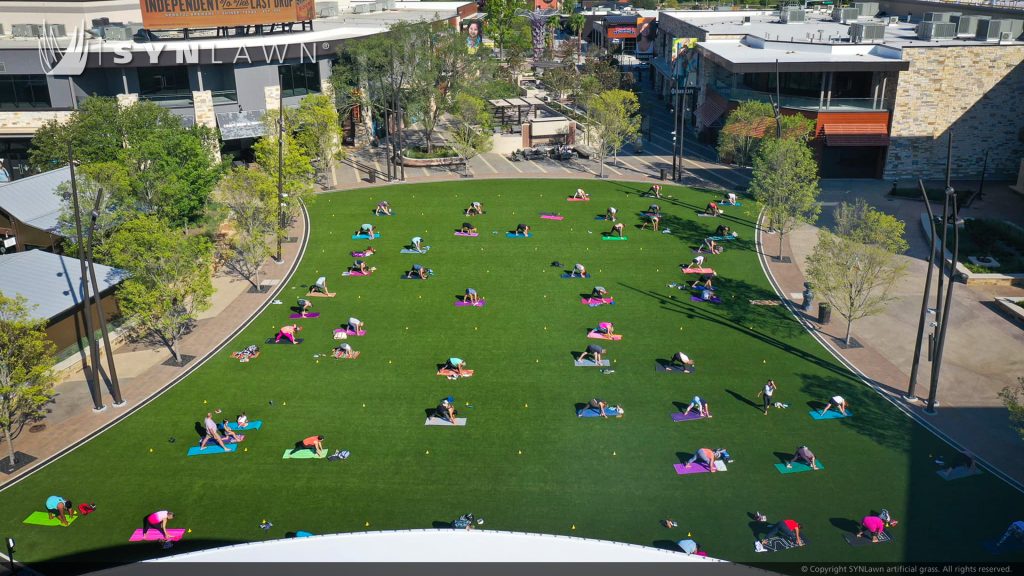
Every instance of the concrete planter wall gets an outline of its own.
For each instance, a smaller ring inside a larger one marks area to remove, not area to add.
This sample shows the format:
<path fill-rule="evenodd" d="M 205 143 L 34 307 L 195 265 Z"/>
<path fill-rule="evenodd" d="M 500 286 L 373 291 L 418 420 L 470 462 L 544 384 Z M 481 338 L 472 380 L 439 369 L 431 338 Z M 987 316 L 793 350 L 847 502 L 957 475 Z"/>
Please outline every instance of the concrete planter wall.
<path fill-rule="evenodd" d="M 996 298 L 996 305 L 1002 310 L 1006 312 L 1017 320 L 1018 323 L 1024 326 L 1024 308 L 1017 304 L 1013 299 L 1007 298 Z"/>
<path fill-rule="evenodd" d="M 435 158 L 411 158 L 403 155 L 401 158 L 402 165 L 409 167 L 428 167 L 463 165 L 465 160 L 462 156 Z"/>
<path fill-rule="evenodd" d="M 977 273 L 972 272 L 959 262 L 956 262 L 956 273 L 964 279 L 965 284 L 972 285 L 1003 285 L 1007 286 L 1016 285 L 1024 285 L 1024 274 Z M 930 241 L 932 230 L 929 222 L 927 213 L 921 213 L 921 224 L 925 237 Z M 946 250 L 943 256 L 945 266 L 950 266 L 952 259 L 952 255 L 950 251 Z M 938 250 L 938 241 L 936 245 Z M 948 237 L 946 241 L 950 241 Z"/>

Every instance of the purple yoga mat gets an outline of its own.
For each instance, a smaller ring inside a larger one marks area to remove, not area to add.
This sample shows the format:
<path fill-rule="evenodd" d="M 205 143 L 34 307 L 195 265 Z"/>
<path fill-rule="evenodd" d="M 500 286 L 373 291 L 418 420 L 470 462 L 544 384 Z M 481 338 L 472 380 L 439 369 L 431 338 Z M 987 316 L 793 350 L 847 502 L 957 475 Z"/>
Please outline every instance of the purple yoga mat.
<path fill-rule="evenodd" d="M 714 297 L 709 300 L 705 300 L 698 296 L 691 296 L 691 301 L 698 302 L 709 302 L 715 304 L 720 304 L 723 302 L 718 297 Z"/>
<path fill-rule="evenodd" d="M 710 469 L 703 464 L 695 462 L 687 468 L 683 463 L 674 464 L 674 468 L 678 476 L 679 475 L 683 475 L 705 473 L 710 473 Z"/>
<path fill-rule="evenodd" d="M 455 232 L 454 234 L 455 236 L 472 237 L 476 237 L 480 234 L 476 233 L 471 233 Z"/>
<path fill-rule="evenodd" d="M 291 319 L 314 318 L 317 318 L 321 315 L 318 313 L 308 313 L 304 316 L 301 314 L 292 314 L 288 317 Z"/>
<path fill-rule="evenodd" d="M 466 301 L 458 300 L 453 304 L 460 307 L 465 306 L 469 306 L 484 307 L 486 300 L 480 300 L 474 304 Z"/>
<path fill-rule="evenodd" d="M 349 336 L 364 336 L 367 332 L 364 330 L 357 331 L 358 333 L 347 328 L 339 328 L 334 330 L 335 333 L 342 332 Z"/>
<path fill-rule="evenodd" d="M 672 421 L 677 422 L 696 420 L 703 418 L 699 413 L 693 412 L 683 415 L 685 414 L 681 412 L 680 412 L 670 414 Z"/>
<path fill-rule="evenodd" d="M 555 220 L 560 221 L 564 219 L 564 216 L 553 214 L 541 214 L 540 218 L 542 219 Z"/>

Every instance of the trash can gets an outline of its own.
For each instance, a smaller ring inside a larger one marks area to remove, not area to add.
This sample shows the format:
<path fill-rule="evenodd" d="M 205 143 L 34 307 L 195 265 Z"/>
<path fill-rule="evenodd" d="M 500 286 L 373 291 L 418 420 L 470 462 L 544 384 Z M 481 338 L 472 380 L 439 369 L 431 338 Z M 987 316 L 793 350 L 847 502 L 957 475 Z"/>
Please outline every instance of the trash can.
<path fill-rule="evenodd" d="M 372 184 L 377 182 L 376 181 L 376 172 L 371 170 L 372 171 L 368 171 L 368 182 Z"/>
<path fill-rule="evenodd" d="M 829 323 L 831 318 L 831 307 L 826 303 L 819 303 L 818 319 L 818 323 L 823 325 Z"/>
<path fill-rule="evenodd" d="M 666 179 L 666 170 L 665 168 L 661 168 L 660 171 L 660 180 L 665 181 Z"/>

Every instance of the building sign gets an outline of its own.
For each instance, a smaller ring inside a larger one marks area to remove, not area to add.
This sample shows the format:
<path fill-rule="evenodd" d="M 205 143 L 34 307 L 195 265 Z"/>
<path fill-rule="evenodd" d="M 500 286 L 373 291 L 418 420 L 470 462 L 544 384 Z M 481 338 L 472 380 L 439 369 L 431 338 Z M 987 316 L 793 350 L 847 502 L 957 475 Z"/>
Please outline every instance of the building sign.
<path fill-rule="evenodd" d="M 695 48 L 698 41 L 696 38 L 675 38 L 672 42 L 670 55 L 673 63 L 679 55 L 686 50 Z"/>
<path fill-rule="evenodd" d="M 636 26 L 632 25 L 613 25 L 608 28 L 607 35 L 608 38 L 617 39 L 629 39 L 636 38 L 637 34 Z"/>
<path fill-rule="evenodd" d="M 315 0 L 140 0 L 140 5 L 144 27 L 148 29 L 174 29 L 222 27 L 312 21 L 315 17 Z"/>
<path fill-rule="evenodd" d="M 639 18 L 638 23 L 639 29 L 636 46 L 636 57 L 642 60 L 647 60 L 652 57 L 657 36 L 658 28 L 658 21 L 654 18 Z"/>

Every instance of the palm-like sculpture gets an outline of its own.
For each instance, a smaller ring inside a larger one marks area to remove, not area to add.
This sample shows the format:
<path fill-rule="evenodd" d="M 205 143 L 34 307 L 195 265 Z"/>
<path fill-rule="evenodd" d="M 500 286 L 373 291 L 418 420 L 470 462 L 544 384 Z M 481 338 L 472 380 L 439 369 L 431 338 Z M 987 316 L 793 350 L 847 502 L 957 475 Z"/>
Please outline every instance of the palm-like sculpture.
<path fill-rule="evenodd" d="M 546 25 L 550 17 L 560 13 L 555 9 L 548 9 L 542 10 L 538 8 L 532 11 L 523 10 L 517 11 L 518 16 L 524 17 L 531 21 L 532 43 L 535 61 L 541 59 L 544 48 L 544 44 Z"/>

